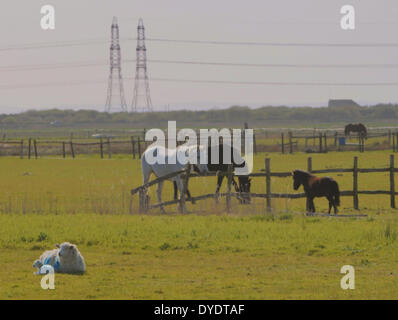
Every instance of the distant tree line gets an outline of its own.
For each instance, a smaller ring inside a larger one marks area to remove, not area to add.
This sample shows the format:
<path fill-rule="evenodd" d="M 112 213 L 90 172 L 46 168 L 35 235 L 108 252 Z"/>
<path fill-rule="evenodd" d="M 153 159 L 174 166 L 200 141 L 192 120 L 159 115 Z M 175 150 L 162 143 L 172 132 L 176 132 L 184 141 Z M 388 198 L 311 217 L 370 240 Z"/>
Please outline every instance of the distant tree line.
<path fill-rule="evenodd" d="M 5 129 L 67 128 L 138 128 L 165 127 L 168 120 L 176 120 L 179 128 L 180 126 L 199 127 L 242 126 L 244 122 L 248 122 L 252 127 L 258 127 L 288 125 L 296 126 L 301 125 L 313 126 L 320 125 L 326 125 L 334 123 L 361 122 L 366 124 L 373 123 L 385 123 L 394 124 L 398 118 L 398 104 L 378 104 L 371 106 L 329 107 L 308 107 L 266 106 L 254 109 L 242 106 L 234 106 L 221 110 L 191 111 L 186 110 L 166 112 L 140 113 L 109 113 L 90 110 L 61 110 L 57 109 L 45 110 L 32 110 L 17 114 L 0 114 L 0 128 Z"/>

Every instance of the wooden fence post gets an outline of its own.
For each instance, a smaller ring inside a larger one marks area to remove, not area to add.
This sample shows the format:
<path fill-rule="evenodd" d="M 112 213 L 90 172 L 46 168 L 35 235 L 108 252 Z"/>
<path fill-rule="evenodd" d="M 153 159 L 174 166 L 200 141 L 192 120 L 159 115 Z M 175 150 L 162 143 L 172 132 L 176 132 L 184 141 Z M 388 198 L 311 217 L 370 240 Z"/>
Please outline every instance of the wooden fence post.
<path fill-rule="evenodd" d="M 226 204 L 226 208 L 228 213 L 230 213 L 231 209 L 231 188 L 233 176 L 233 166 L 231 163 L 229 166 L 228 164 L 228 168 L 227 175 L 228 173 L 227 180 L 227 187 Z"/>
<path fill-rule="evenodd" d="M 65 142 L 62 142 L 62 148 L 63 158 L 66 158 L 66 153 Z"/>
<path fill-rule="evenodd" d="M 103 140 L 101 136 L 100 141 L 100 151 L 101 159 L 103 159 Z"/>
<path fill-rule="evenodd" d="M 293 152 L 293 147 L 292 136 L 292 132 L 289 131 L 288 135 L 289 137 L 289 153 L 292 154 Z"/>
<path fill-rule="evenodd" d="M 337 131 L 335 131 L 334 136 L 334 145 L 336 148 L 338 139 L 338 135 Z"/>
<path fill-rule="evenodd" d="M 20 146 L 20 159 L 23 159 L 23 139 L 21 139 Z"/>
<path fill-rule="evenodd" d="M 396 141 L 395 148 L 395 152 L 398 152 L 398 131 L 396 132 L 395 133 L 395 143 Z"/>
<path fill-rule="evenodd" d="M 362 152 L 366 151 L 364 149 L 365 139 L 365 138 L 362 134 L 361 141 L 361 151 L 362 149 L 361 153 Z"/>
<path fill-rule="evenodd" d="M 307 171 L 311 173 L 312 171 L 312 159 L 313 158 L 309 157 L 307 159 Z"/>
<path fill-rule="evenodd" d="M 283 155 L 285 152 L 284 146 L 285 148 L 284 141 L 284 134 L 282 131 L 281 136 L 281 150 Z"/>
<path fill-rule="evenodd" d="M 394 171 L 394 155 L 390 155 L 390 200 L 391 208 L 395 208 L 395 190 Z"/>
<path fill-rule="evenodd" d="M 395 139 L 396 143 L 395 148 L 395 152 L 398 152 L 398 131 L 396 131 L 395 134 Z"/>
<path fill-rule="evenodd" d="M 313 145 L 315 148 L 316 142 L 316 131 L 314 128 L 313 135 Z"/>
<path fill-rule="evenodd" d="M 147 211 L 146 209 L 145 202 L 146 204 L 145 198 L 145 194 L 144 190 L 140 189 L 139 192 L 139 212 L 141 213 L 145 213 Z"/>
<path fill-rule="evenodd" d="M 241 138 L 240 151 L 242 155 L 244 152 L 244 143 L 246 135 L 246 131 L 244 130 L 242 130 Z"/>
<path fill-rule="evenodd" d="M 186 206 L 186 195 L 188 187 L 190 172 L 191 174 L 191 166 L 192 165 L 188 164 L 185 170 L 185 172 L 183 176 L 183 189 L 181 194 L 180 195 L 180 201 L 179 208 L 179 212 L 185 214 L 187 213 Z"/>
<path fill-rule="evenodd" d="M 266 180 L 266 196 L 267 212 L 271 212 L 271 177 L 270 162 L 270 158 L 266 158 L 265 161 Z"/>
<path fill-rule="evenodd" d="M 307 160 L 307 171 L 311 173 L 312 171 L 312 157 L 308 157 Z M 309 201 L 307 197 L 306 200 L 306 211 L 309 212 Z"/>
<path fill-rule="evenodd" d="M 35 159 L 37 159 L 38 158 L 37 145 L 36 139 L 34 139 L 34 149 Z"/>
<path fill-rule="evenodd" d="M 71 153 L 73 160 L 75 158 L 75 154 L 73 145 L 73 141 L 71 139 L 70 144 Z"/>
<path fill-rule="evenodd" d="M 138 147 L 138 151 L 139 159 L 141 159 L 141 144 L 140 137 L 138 137 L 138 142 L 137 140 Z"/>
<path fill-rule="evenodd" d="M 31 140 L 33 139 L 29 138 L 28 143 L 28 159 L 32 158 L 31 157 Z"/>
<path fill-rule="evenodd" d="M 328 152 L 327 141 L 327 133 L 324 133 L 324 152 L 327 153 Z"/>
<path fill-rule="evenodd" d="M 256 140 L 256 136 L 254 130 L 253 131 L 253 148 L 254 154 L 257 154 L 257 149 Z"/>
<path fill-rule="evenodd" d="M 388 142 L 391 147 L 391 129 L 389 129 L 388 134 Z"/>
<path fill-rule="evenodd" d="M 323 152 L 322 139 L 322 134 L 320 131 L 319 136 L 319 152 L 322 153 Z"/>
<path fill-rule="evenodd" d="M 136 157 L 135 150 L 135 141 L 133 136 L 131 136 L 132 152 L 133 159 L 137 158 Z"/>
<path fill-rule="evenodd" d="M 356 156 L 354 157 L 353 176 L 353 201 L 354 209 L 357 210 L 358 210 L 358 157 Z"/>
<path fill-rule="evenodd" d="M 108 151 L 107 149 L 108 153 L 108 159 L 111 159 L 111 145 L 110 138 L 107 138 L 107 139 Z"/>

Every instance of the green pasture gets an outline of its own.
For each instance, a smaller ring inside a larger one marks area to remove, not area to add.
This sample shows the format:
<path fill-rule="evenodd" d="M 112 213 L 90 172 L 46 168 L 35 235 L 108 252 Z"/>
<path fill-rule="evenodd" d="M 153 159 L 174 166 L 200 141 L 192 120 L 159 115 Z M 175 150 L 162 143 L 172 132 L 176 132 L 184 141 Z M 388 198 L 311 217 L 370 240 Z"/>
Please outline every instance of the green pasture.
<path fill-rule="evenodd" d="M 159 216 L 80 214 L 4 214 L 0 215 L 0 299 L 396 299 L 398 295 L 398 267 L 397 248 L 398 223 L 394 213 L 361 219 L 313 218 L 290 214 L 276 215 L 218 215 L 177 215 Z M 83 275 L 55 275 L 55 290 L 43 290 L 40 286 L 40 277 L 33 274 L 32 262 L 44 251 L 63 241 L 70 241 L 77 244 L 86 261 L 88 271 Z M 355 290 L 342 290 L 340 286 L 342 265 L 352 265 L 355 269 Z"/>
<path fill-rule="evenodd" d="M 130 155 L 118 155 L 109 160 L 100 160 L 98 156 L 89 158 L 81 156 L 75 159 L 45 158 L 34 160 L 21 159 L 14 157 L 0 157 L 0 187 L 3 191 L 0 195 L 0 213 L 76 213 L 135 214 L 138 210 L 138 196 L 130 197 L 130 190 L 142 184 L 140 160 L 132 160 Z M 312 157 L 313 169 L 352 168 L 354 156 L 358 156 L 359 168 L 384 168 L 389 166 L 390 151 L 368 151 L 364 153 L 352 152 L 330 152 L 326 154 L 312 154 L 296 153 L 292 155 L 284 155 L 277 153 L 258 153 L 254 160 L 254 173 L 264 169 L 266 156 L 271 158 L 271 171 L 291 171 L 295 169 L 306 169 L 308 156 Z M 390 201 L 388 195 L 359 195 L 359 208 L 361 212 L 371 214 L 389 211 Z M 359 173 L 359 190 L 389 190 L 389 172 L 382 173 Z M 189 189 L 194 196 L 215 192 L 217 177 L 200 177 L 190 179 Z M 188 204 L 190 212 L 209 214 L 225 212 L 225 199 L 220 199 L 218 205 L 212 200 L 201 201 L 194 205 Z M 272 204 L 274 212 L 302 212 L 305 208 L 305 199 L 292 200 L 286 199 L 273 199 Z M 241 206 L 234 199 L 233 213 L 246 213 L 265 214 L 265 199 L 255 199 L 250 206 Z M 272 193 L 294 193 L 291 178 L 280 178 L 272 177 Z M 329 174 L 338 181 L 341 190 L 353 190 L 352 173 Z M 265 178 L 259 177 L 252 180 L 252 192 L 265 193 Z M 353 213 L 352 197 L 341 197 L 341 213 Z M 173 192 L 172 183 L 166 182 L 163 192 L 163 200 L 171 200 Z M 321 212 L 327 209 L 327 199 L 316 199 L 317 210 Z M 151 203 L 157 202 L 156 187 L 152 187 L 150 191 Z M 174 206 L 168 208 L 168 212 L 177 212 Z M 222 190 L 226 191 L 226 181 Z"/>
<path fill-rule="evenodd" d="M 188 205 L 189 215 L 176 214 L 176 206 L 167 207 L 168 215 L 161 215 L 157 209 L 145 215 L 138 214 L 138 197 L 130 197 L 130 190 L 142 184 L 139 160 L 132 160 L 130 156 L 121 155 L 108 160 L 80 156 L 75 159 L 47 158 L 31 160 L 3 156 L 0 160 L 0 299 L 310 299 L 394 299 L 398 297 L 398 266 L 397 245 L 398 227 L 397 210 L 391 209 L 389 196 L 359 195 L 359 211 L 353 210 L 352 197 L 341 197 L 340 214 L 368 214 L 367 218 L 304 217 L 305 199 L 272 201 L 273 211 L 268 213 L 263 199 L 254 199 L 250 205 L 241 205 L 234 199 L 231 214 L 225 214 L 225 199 L 221 198 L 218 204 L 212 199 Z M 32 263 L 44 250 L 53 248 L 55 243 L 65 241 L 76 243 L 87 261 L 87 273 L 81 276 L 56 274 L 54 290 L 41 290 L 40 277 L 33 275 Z M 327 154 L 311 154 L 314 169 L 352 168 L 354 156 L 358 156 L 359 168 L 384 168 L 389 166 L 390 151 L 369 151 L 361 154 L 356 152 L 331 152 Z M 307 168 L 307 154 L 282 155 L 278 153 L 260 153 L 255 158 L 254 173 L 263 169 L 266 156 L 271 159 L 271 170 L 280 172 Z M 389 190 L 389 173 L 360 173 L 359 178 L 359 190 Z M 189 186 L 192 194 L 197 195 L 215 192 L 216 177 L 191 178 Z M 342 265 L 353 265 L 356 273 L 356 290 L 341 290 L 340 285 Z M 294 193 L 290 178 L 272 178 L 272 193 Z M 331 174 L 338 181 L 341 190 L 352 190 L 352 173 Z M 252 179 L 252 192 L 265 193 L 265 177 Z M 327 199 L 315 199 L 318 212 L 327 212 Z M 172 184 L 168 182 L 164 188 L 163 200 L 172 199 Z M 151 203 L 156 202 L 155 188 L 150 188 Z"/>

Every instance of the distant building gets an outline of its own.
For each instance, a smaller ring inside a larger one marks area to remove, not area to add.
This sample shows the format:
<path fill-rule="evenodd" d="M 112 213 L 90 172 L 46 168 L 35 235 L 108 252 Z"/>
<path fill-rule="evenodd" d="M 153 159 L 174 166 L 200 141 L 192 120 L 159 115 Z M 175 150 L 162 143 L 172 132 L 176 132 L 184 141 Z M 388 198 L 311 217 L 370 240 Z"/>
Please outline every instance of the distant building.
<path fill-rule="evenodd" d="M 108 134 L 104 133 L 105 134 L 93 134 L 92 137 L 95 138 L 99 138 L 97 139 L 104 138 L 112 138 L 116 137 L 116 136 L 112 134 Z"/>
<path fill-rule="evenodd" d="M 56 127 L 58 127 L 62 125 L 62 122 L 58 120 L 57 120 L 50 122 L 50 125 Z"/>
<path fill-rule="evenodd" d="M 350 99 L 340 99 L 332 100 L 333 99 L 329 100 L 328 105 L 329 108 L 342 107 L 359 107 L 359 104 L 358 104 L 354 101 Z"/>

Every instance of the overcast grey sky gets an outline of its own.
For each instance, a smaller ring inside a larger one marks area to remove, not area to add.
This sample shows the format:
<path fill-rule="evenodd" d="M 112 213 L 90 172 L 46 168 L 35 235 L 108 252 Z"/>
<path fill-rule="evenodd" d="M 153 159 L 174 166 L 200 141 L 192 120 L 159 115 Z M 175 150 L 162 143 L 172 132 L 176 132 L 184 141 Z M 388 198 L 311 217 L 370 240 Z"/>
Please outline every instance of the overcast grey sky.
<path fill-rule="evenodd" d="M 29 109 L 68 108 L 104 109 L 107 88 L 110 28 L 112 17 L 118 16 L 121 38 L 135 38 L 138 19 L 143 17 L 147 38 L 206 40 L 242 42 L 322 43 L 398 43 L 398 2 L 394 0 L 325 0 L 280 0 L 276 1 L 260 0 L 239 1 L 235 0 L 168 0 L 164 1 L 98 0 L 0 0 L 0 113 L 18 112 Z M 155 110 L 163 110 L 167 104 L 175 108 L 199 109 L 237 105 L 259 106 L 266 105 L 326 105 L 329 98 L 351 98 L 361 103 L 398 102 L 398 86 L 281 86 L 150 81 L 152 99 Z M 398 47 L 299 47 L 215 45 L 146 41 L 148 60 L 165 60 L 270 64 L 398 64 Z M 148 63 L 149 78 L 261 82 L 398 82 L 398 68 L 282 68 Z M 56 30 L 44 32 L 40 26 L 40 7 L 50 3 L 56 8 Z M 340 7 L 346 4 L 354 5 L 356 12 L 356 31 L 345 31 L 340 28 Z M 8 50 L 11 45 L 47 44 L 81 40 L 85 41 L 100 40 L 94 44 L 51 48 Z M 131 61 L 122 64 L 127 104 L 131 105 L 134 83 L 135 65 Z M 74 63 L 100 63 L 94 66 L 25 70 L 22 66 L 54 64 L 66 65 Z M 122 40 L 122 59 L 135 59 L 135 40 Z M 70 85 L 48 85 L 66 82 Z M 80 81 L 89 83 L 76 85 Z M 7 70 L 11 66 L 17 70 Z"/>

